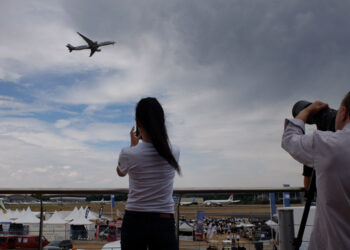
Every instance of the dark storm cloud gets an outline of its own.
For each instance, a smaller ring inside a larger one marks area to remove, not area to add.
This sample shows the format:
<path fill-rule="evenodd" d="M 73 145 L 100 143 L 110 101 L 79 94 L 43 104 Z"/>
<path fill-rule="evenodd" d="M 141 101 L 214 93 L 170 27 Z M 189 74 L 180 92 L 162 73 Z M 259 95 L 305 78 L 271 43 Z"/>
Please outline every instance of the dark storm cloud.
<path fill-rule="evenodd" d="M 184 51 L 192 55 L 195 64 L 218 64 L 222 67 L 224 75 L 221 82 L 232 85 L 235 90 L 239 86 L 242 91 L 262 102 L 277 101 L 285 99 L 287 95 L 303 96 L 305 92 L 315 92 L 315 96 L 319 95 L 324 97 L 337 85 L 347 89 L 349 76 L 348 65 L 349 65 L 350 19 L 348 15 L 349 4 L 342 2 L 342 4 L 314 1 L 232 1 L 228 2 L 209 1 L 205 3 L 199 2 L 182 8 L 174 20 Z M 244 79 L 236 83 L 235 79 Z M 243 94 L 244 98 L 248 98 L 246 94 Z"/>
<path fill-rule="evenodd" d="M 348 67 L 349 63 L 350 19 L 348 14 L 350 7 L 349 2 L 309 1 L 269 1 L 107 1 L 100 2 L 90 1 L 73 1 L 65 2 L 65 9 L 69 13 L 75 28 L 92 36 L 115 39 L 121 43 L 128 44 L 137 52 L 142 44 L 142 38 L 148 34 L 161 40 L 165 57 L 172 57 L 175 62 L 189 69 L 200 67 L 211 67 L 217 76 L 216 84 L 230 91 L 240 91 L 245 99 L 248 95 L 254 98 L 257 103 L 272 103 L 300 97 L 319 98 L 339 97 L 348 86 L 349 72 Z"/>

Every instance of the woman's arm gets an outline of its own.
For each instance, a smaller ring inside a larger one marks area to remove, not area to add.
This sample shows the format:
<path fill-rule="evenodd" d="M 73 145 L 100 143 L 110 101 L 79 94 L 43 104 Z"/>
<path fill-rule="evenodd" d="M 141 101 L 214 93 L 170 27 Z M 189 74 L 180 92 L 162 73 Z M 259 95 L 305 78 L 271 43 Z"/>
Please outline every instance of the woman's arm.
<path fill-rule="evenodd" d="M 121 171 L 119 168 L 119 165 L 116 170 L 117 170 L 117 172 L 120 177 L 124 177 L 126 174 L 125 172 L 125 174 L 122 172 Z"/>

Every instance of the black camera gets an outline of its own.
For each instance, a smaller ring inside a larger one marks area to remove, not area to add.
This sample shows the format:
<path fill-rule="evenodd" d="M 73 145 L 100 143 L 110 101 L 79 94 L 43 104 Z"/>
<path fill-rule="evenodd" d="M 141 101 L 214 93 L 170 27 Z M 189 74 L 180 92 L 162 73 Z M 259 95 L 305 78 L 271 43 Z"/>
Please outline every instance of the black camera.
<path fill-rule="evenodd" d="M 326 108 L 314 114 L 309 116 L 306 122 L 308 124 L 315 124 L 317 125 L 317 129 L 323 131 L 331 131 L 335 132 L 335 121 L 337 113 L 337 110 L 335 110 L 330 108 Z M 302 100 L 295 103 L 292 110 L 293 117 L 298 116 L 299 112 L 308 107 L 312 103 L 305 101 Z"/>

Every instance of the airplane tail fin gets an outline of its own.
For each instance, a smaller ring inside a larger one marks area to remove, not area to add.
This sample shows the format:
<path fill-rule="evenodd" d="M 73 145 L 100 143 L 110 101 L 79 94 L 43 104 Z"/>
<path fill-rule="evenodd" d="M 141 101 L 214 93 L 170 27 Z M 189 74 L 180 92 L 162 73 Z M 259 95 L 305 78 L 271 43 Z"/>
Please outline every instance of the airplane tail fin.
<path fill-rule="evenodd" d="M 234 193 L 233 192 L 229 198 L 230 201 L 232 201 L 234 197 Z"/>
<path fill-rule="evenodd" d="M 6 208 L 4 204 L 2 199 L 0 199 L 0 209 L 6 210 Z"/>
<path fill-rule="evenodd" d="M 75 48 L 70 44 L 67 44 L 66 46 L 69 50 L 69 52 L 73 52 L 71 51 Z"/>

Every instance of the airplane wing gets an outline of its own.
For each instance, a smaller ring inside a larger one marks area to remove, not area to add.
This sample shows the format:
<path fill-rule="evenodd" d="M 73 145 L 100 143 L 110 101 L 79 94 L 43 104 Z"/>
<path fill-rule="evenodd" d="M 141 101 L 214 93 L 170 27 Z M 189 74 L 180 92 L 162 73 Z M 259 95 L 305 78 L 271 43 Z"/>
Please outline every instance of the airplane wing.
<path fill-rule="evenodd" d="M 97 51 L 97 48 L 91 48 L 90 57 Z"/>
<path fill-rule="evenodd" d="M 89 44 L 87 45 L 91 46 L 95 43 L 93 41 L 83 35 L 78 32 L 77 33 Z"/>

